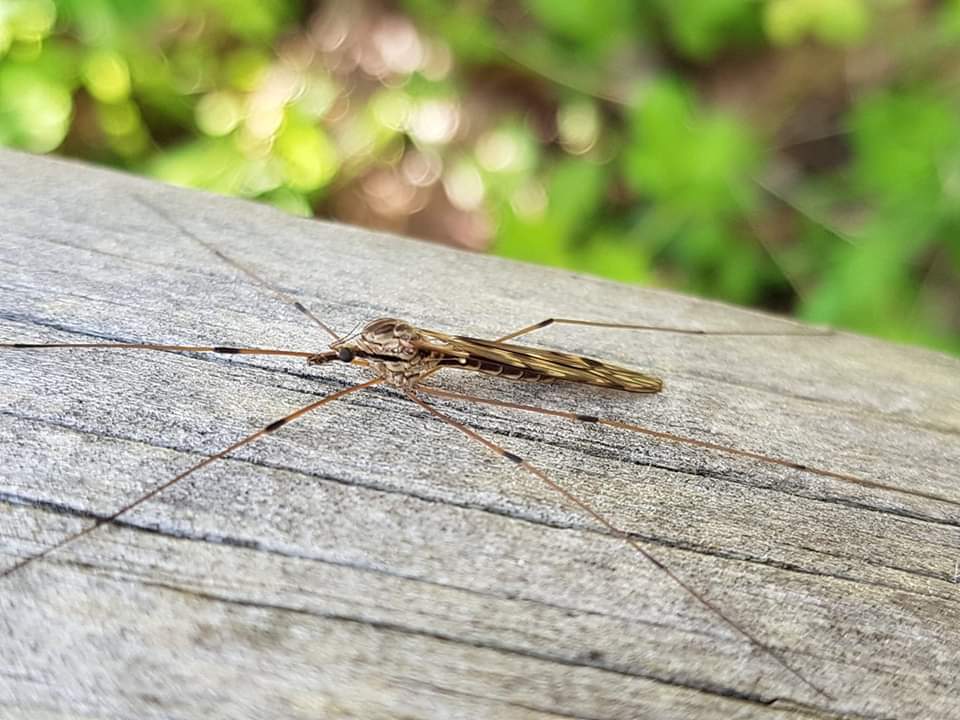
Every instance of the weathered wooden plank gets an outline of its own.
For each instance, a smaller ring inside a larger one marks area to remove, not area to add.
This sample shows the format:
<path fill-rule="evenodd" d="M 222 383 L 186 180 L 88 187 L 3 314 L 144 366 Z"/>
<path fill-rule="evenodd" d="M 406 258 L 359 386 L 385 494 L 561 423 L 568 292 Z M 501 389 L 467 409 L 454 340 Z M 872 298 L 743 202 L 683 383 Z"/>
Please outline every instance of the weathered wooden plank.
<path fill-rule="evenodd" d="M 519 385 L 456 373 L 438 382 L 448 388 L 631 421 L 884 482 L 904 492 L 861 487 L 803 472 L 552 418 L 440 401 L 436 404 L 545 470 L 644 542 L 652 552 L 835 697 L 816 696 L 611 535 L 518 469 L 488 454 L 389 389 L 377 388 L 337 402 L 189 478 L 110 525 L 0 580 L 0 716 L 24 717 L 698 718 L 960 717 L 960 486 L 960 363 L 945 356 L 844 334 L 821 337 L 684 336 L 553 327 L 529 341 L 663 374 L 667 389 L 649 398 L 579 387 Z M 790 329 L 781 319 L 673 295 L 293 218 L 259 206 L 176 189 L 77 165 L 0 152 L 0 341 L 132 340 L 323 349 L 323 333 L 136 200 L 141 196 L 303 302 L 341 332 L 376 316 L 398 316 L 438 330 L 492 337 L 551 315 L 718 329 Z M 272 419 L 360 378 L 356 369 L 337 364 L 316 369 L 278 359 L 98 351 L 0 353 L 0 571 L 119 508 L 146 490 Z"/>

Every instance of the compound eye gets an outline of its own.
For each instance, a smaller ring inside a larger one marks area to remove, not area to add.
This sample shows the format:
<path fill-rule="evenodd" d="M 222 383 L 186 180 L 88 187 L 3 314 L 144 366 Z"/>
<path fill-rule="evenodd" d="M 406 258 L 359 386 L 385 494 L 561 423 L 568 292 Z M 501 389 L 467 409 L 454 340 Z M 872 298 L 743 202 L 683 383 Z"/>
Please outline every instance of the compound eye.
<path fill-rule="evenodd" d="M 355 353 L 352 349 L 345 347 L 341 347 L 338 352 L 338 360 L 342 361 L 347 363 L 352 362 L 355 357 Z"/>

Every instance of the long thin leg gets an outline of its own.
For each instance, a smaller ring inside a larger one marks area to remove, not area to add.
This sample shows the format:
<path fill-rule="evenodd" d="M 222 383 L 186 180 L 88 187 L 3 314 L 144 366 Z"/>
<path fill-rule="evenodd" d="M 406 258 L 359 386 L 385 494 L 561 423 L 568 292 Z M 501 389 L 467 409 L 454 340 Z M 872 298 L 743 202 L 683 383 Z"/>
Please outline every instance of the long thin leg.
<path fill-rule="evenodd" d="M 178 222 L 166 211 L 139 194 L 131 194 L 132 198 L 152 212 L 165 220 L 169 224 L 235 269 L 245 274 L 261 287 L 271 293 L 283 302 L 291 306 L 318 326 L 327 333 L 335 340 L 340 340 L 340 336 L 324 323 L 301 303 L 277 288 L 248 267 L 228 256 L 211 244 L 205 241 Z"/>
<path fill-rule="evenodd" d="M 651 429 L 632 423 L 565 411 L 458 393 L 432 387 L 418 386 L 418 392 L 454 400 L 472 402 L 547 415 L 582 423 L 603 425 L 646 435 L 660 440 L 712 450 L 769 464 L 801 471 L 868 488 L 881 490 L 918 498 L 922 498 L 960 507 L 960 501 L 936 494 L 896 487 L 849 474 L 832 471 L 711 442 Z"/>
<path fill-rule="evenodd" d="M 169 352 L 187 352 L 229 354 L 286 356 L 308 358 L 317 356 L 319 353 L 279 349 L 257 348 L 241 348 L 225 346 L 189 346 L 141 343 L 0 343 L 0 350 L 13 350 L 81 348 L 89 348 L 135 350 L 151 350 Z"/>
<path fill-rule="evenodd" d="M 382 382 L 384 378 L 378 377 L 368 381 L 348 387 L 330 394 L 299 409 L 271 423 L 239 440 L 228 447 L 203 459 L 175 477 L 156 486 L 107 516 L 96 519 L 94 523 L 35 554 L 25 558 L 0 573 L 0 578 L 6 577 L 91 533 L 101 526 L 111 523 L 200 469 L 261 437 L 272 433 L 291 422 L 328 403 L 352 393 Z"/>
<path fill-rule="evenodd" d="M 496 454 L 512 462 L 537 478 L 553 491 L 588 515 L 626 543 L 641 556 L 664 573 L 696 601 L 744 637 L 756 648 L 762 651 L 804 684 L 820 695 L 831 700 L 835 699 L 805 677 L 797 670 L 778 652 L 766 644 L 711 602 L 701 593 L 653 555 L 628 533 L 618 528 L 591 505 L 568 490 L 547 475 L 544 471 L 482 436 L 470 428 L 425 402 L 411 391 L 407 391 L 407 396 L 440 420 L 452 426 L 471 439 L 481 444 Z M 418 391 L 428 390 L 420 387 Z"/>
<path fill-rule="evenodd" d="M 830 329 L 805 329 L 793 331 L 749 331 L 735 330 L 727 331 L 721 330 L 717 331 L 698 329 L 689 329 L 638 324 L 626 324 L 563 318 L 549 318 L 537 323 L 527 326 L 496 339 L 496 342 L 504 342 L 528 334 L 555 324 L 562 324 L 604 328 L 625 329 L 647 331 L 657 331 L 677 334 L 696 335 L 761 336 L 781 336 L 785 335 L 814 336 L 828 336 L 835 333 Z"/>

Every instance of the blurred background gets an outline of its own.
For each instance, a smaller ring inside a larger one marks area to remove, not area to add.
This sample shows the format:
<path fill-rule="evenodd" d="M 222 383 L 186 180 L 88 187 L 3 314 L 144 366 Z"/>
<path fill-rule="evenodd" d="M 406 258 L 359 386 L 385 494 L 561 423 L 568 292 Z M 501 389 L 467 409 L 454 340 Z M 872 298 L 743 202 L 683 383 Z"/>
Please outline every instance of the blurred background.
<path fill-rule="evenodd" d="M 0 144 L 113 166 L 177 184 L 257 199 L 296 213 L 389 230 L 462 247 L 794 314 L 800 318 L 960 353 L 960 0 L 379 0 L 0 0 Z"/>

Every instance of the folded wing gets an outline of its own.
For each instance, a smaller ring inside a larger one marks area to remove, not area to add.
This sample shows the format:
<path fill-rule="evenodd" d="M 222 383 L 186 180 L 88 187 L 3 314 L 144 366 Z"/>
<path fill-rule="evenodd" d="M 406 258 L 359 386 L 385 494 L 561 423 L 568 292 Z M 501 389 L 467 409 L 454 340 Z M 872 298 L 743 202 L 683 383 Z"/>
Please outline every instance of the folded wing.
<path fill-rule="evenodd" d="M 651 393 L 662 390 L 662 381 L 655 377 L 579 355 L 462 336 L 453 336 L 425 329 L 422 347 L 444 355 L 440 366 L 470 370 L 517 380 L 536 382 L 552 382 L 559 381 L 586 384 L 632 392 Z"/>

